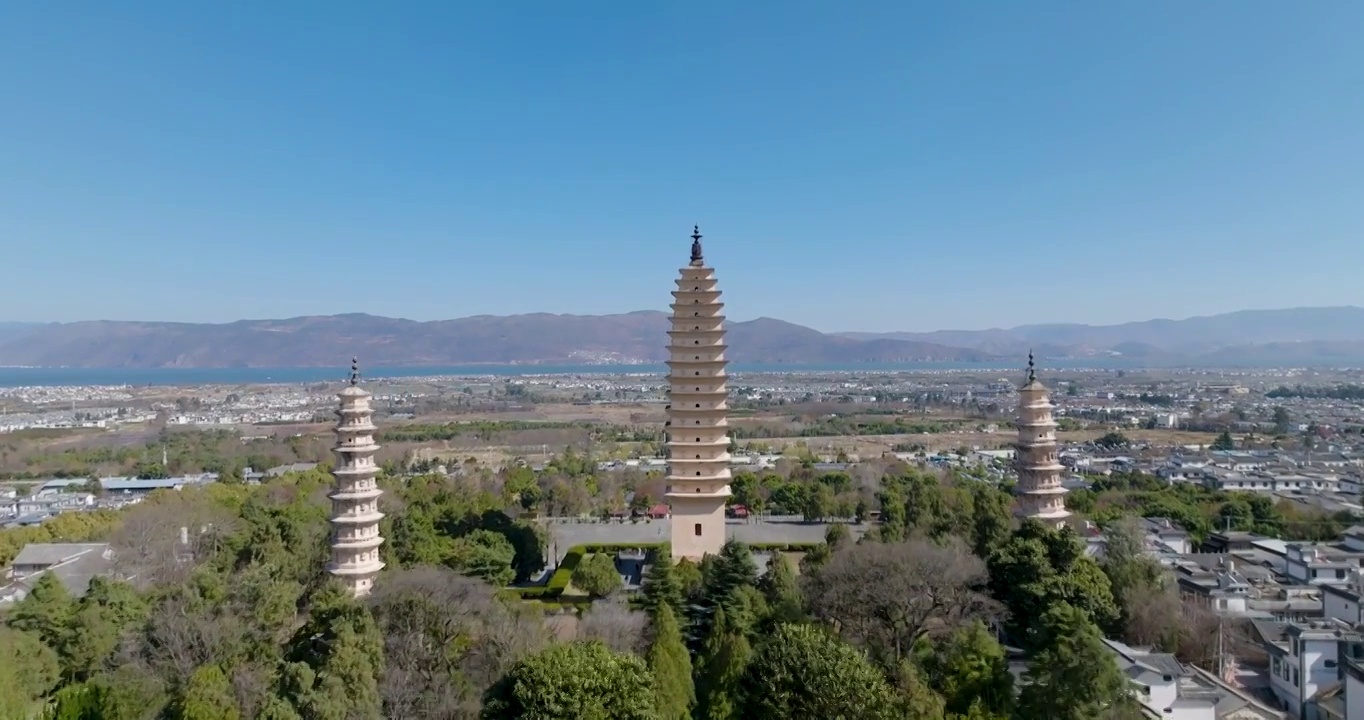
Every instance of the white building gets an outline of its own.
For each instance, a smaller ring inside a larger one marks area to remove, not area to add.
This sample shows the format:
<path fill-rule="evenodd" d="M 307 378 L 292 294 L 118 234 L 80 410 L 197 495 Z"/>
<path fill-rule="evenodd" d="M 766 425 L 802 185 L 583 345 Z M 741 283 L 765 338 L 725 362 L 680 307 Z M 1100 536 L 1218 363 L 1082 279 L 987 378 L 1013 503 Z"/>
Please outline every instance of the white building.
<path fill-rule="evenodd" d="M 1184 666 L 1173 655 L 1130 646 L 1114 640 L 1104 640 L 1120 670 L 1131 684 L 1134 697 L 1139 701 L 1146 716 L 1176 720 L 1272 720 L 1283 718 L 1283 714 L 1256 700 L 1249 694 L 1231 686 L 1214 675 L 1192 666 Z"/>
<path fill-rule="evenodd" d="M 1331 619 L 1319 622 L 1289 623 L 1284 626 L 1277 637 L 1266 638 L 1265 646 L 1270 658 L 1270 688 L 1290 717 L 1311 719 L 1319 716 L 1317 705 L 1319 692 L 1334 689 L 1342 683 L 1344 672 L 1341 663 L 1355 653 L 1364 639 L 1350 624 Z"/>

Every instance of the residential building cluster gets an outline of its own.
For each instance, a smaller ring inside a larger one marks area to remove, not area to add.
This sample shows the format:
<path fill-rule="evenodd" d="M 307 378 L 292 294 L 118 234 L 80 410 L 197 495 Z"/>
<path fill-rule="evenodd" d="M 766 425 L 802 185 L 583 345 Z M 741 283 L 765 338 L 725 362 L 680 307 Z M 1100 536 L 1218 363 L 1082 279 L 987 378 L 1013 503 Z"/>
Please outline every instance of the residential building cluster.
<path fill-rule="evenodd" d="M 1288 542 L 1247 532 L 1214 532 L 1198 544 L 1177 524 L 1165 518 L 1145 518 L 1146 550 L 1164 566 L 1184 599 L 1209 610 L 1217 619 L 1219 676 L 1175 663 L 1172 658 L 1109 643 L 1117 654 L 1140 667 L 1127 673 L 1150 710 L 1163 716 L 1190 720 L 1205 718 L 1284 717 L 1314 720 L 1364 720 L 1364 525 L 1350 527 L 1337 542 Z M 1210 683 L 1227 687 L 1240 698 L 1253 701 L 1233 715 L 1223 711 L 1226 693 L 1214 699 L 1205 692 Z M 1089 530 L 1090 552 L 1101 556 L 1105 545 L 1103 534 Z M 1267 715 L 1256 707 L 1277 709 L 1282 715 Z"/>
<path fill-rule="evenodd" d="M 87 478 L 58 478 L 38 483 L 30 494 L 20 494 L 17 488 L 0 486 L 0 528 L 38 525 L 63 512 L 118 508 L 139 502 L 152 492 L 159 490 L 179 490 L 186 486 L 201 485 L 216 482 L 219 477 L 215 472 L 167 478 L 103 477 L 94 482 Z"/>

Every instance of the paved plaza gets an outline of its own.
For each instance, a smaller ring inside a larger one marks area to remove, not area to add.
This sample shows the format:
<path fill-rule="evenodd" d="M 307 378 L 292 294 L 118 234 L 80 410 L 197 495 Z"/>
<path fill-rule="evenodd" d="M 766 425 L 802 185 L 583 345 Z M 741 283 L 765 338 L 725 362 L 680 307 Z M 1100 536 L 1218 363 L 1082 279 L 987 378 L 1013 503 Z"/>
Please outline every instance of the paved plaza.
<path fill-rule="evenodd" d="M 614 521 L 588 522 L 555 520 L 547 524 L 552 537 L 549 552 L 558 563 L 572 546 L 588 544 L 629 543 L 655 543 L 669 541 L 671 529 L 671 519 L 634 522 L 618 522 Z M 823 542 L 829 523 L 807 523 L 799 520 L 763 519 L 759 520 L 729 520 L 726 525 L 726 536 L 747 543 Z M 854 541 L 859 538 L 869 529 L 867 524 L 846 524 Z"/>

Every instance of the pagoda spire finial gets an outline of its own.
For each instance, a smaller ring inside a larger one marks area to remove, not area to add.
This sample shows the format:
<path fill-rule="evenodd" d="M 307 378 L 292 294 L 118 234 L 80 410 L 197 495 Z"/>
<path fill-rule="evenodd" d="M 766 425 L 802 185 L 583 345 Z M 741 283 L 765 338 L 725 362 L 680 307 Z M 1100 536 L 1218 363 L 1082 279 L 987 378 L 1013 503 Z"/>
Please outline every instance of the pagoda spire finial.
<path fill-rule="evenodd" d="M 358 364 L 358 358 L 353 357 L 351 363 L 349 383 L 353 386 L 358 385 L 360 377 L 360 372 Z"/>
<path fill-rule="evenodd" d="M 1034 356 L 1033 351 L 1029 349 L 1027 369 L 1028 371 L 1027 382 L 1031 383 L 1036 381 Z"/>
<path fill-rule="evenodd" d="M 702 236 L 699 232 L 699 225 L 694 225 L 694 229 L 692 237 L 693 241 L 691 248 L 691 255 L 690 260 L 694 263 L 698 263 L 703 262 L 703 255 L 701 242 Z"/>

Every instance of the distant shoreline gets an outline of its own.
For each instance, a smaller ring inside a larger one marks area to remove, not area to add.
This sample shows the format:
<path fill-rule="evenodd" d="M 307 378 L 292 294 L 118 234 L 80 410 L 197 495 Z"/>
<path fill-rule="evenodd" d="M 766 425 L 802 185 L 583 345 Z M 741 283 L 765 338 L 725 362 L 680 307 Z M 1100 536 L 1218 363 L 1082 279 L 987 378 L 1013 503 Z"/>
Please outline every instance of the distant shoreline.
<path fill-rule="evenodd" d="M 340 383 L 347 379 L 347 366 L 329 367 L 261 368 L 58 368 L 0 367 L 0 388 L 86 386 L 174 386 Z M 444 366 L 405 366 L 362 368 L 365 377 L 375 380 L 436 377 L 501 378 L 574 375 L 587 376 L 656 376 L 661 380 L 668 368 L 660 364 L 519 364 L 515 365 L 471 364 Z M 996 361 L 976 362 L 867 363 L 795 364 L 771 363 L 733 363 L 729 369 L 732 374 L 856 373 L 877 374 L 900 372 L 999 372 L 1003 376 L 1022 373 L 1023 363 L 1012 365 Z M 1218 368 L 1144 363 L 1137 359 L 1105 358 L 1043 359 L 1040 365 L 1045 372 L 1141 370 L 1266 370 L 1283 367 L 1269 364 Z M 1329 363 L 1330 368 L 1364 367 L 1364 361 Z"/>

